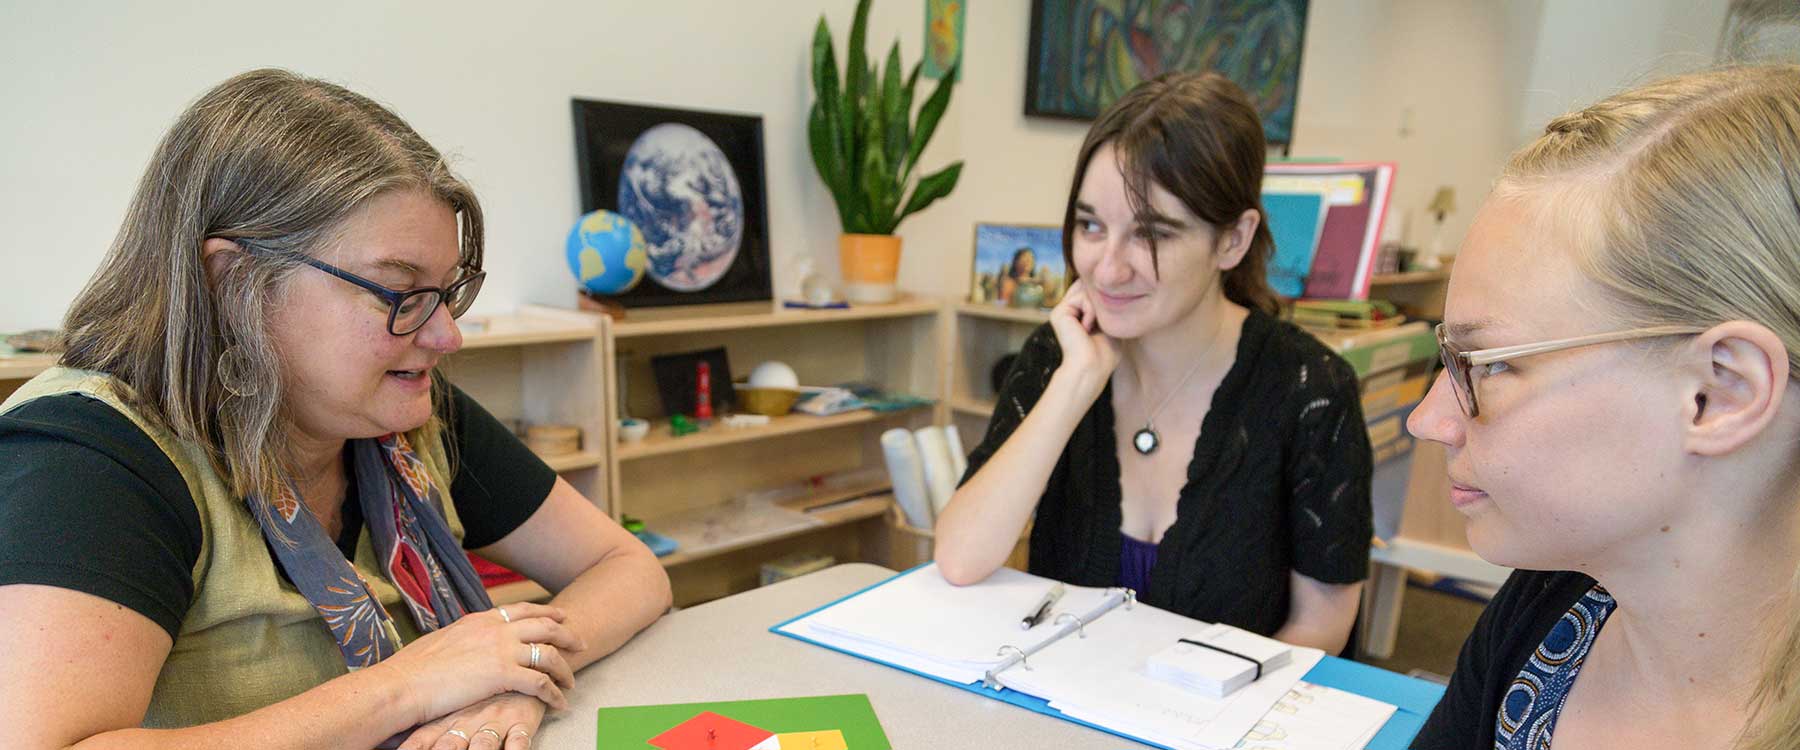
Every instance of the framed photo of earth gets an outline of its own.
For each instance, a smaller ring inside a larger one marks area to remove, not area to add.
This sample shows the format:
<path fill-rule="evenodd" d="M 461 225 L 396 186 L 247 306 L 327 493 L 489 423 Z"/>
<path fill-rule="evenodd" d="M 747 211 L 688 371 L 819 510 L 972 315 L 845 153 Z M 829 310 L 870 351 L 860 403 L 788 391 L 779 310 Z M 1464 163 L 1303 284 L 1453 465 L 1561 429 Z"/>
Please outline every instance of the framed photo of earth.
<path fill-rule="evenodd" d="M 641 280 L 609 296 L 627 308 L 772 300 L 762 121 L 760 116 L 688 110 L 577 98 L 572 101 L 582 212 L 612 211 L 641 233 L 645 266 Z"/>

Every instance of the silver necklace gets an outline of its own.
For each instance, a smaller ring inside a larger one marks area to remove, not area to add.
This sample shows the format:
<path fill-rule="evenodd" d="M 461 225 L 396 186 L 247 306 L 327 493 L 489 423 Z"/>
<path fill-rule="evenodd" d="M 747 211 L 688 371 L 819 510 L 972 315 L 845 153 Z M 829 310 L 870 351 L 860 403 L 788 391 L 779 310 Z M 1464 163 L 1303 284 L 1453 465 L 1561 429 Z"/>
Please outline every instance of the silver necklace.
<path fill-rule="evenodd" d="M 1160 446 L 1160 437 L 1153 425 L 1156 416 L 1186 384 L 1206 360 L 1206 354 L 1211 351 L 1211 346 L 1223 322 L 1221 319 L 1221 325 L 1216 327 L 1206 346 L 1202 351 L 1200 356 L 1189 370 L 1148 415 L 1145 425 L 1133 435 L 1133 447 L 1142 455 L 1151 455 Z"/>

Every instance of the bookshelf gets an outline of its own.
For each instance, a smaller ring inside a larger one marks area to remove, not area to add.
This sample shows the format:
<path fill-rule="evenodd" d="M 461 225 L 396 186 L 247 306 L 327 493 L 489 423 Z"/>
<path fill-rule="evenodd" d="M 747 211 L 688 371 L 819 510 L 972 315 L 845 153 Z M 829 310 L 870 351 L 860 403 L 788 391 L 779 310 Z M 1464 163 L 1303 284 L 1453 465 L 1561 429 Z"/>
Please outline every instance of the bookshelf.
<path fill-rule="evenodd" d="M 995 408 L 998 394 L 993 387 L 991 373 L 1003 356 L 1019 352 L 1026 339 L 1036 328 L 1048 321 L 1048 311 L 1037 309 L 1017 309 L 964 301 L 951 303 L 953 336 L 949 347 L 952 359 L 947 412 L 943 422 L 957 426 L 965 449 L 972 450 L 980 443 Z"/>
<path fill-rule="evenodd" d="M 604 407 L 605 320 L 568 310 L 528 305 L 506 315 L 464 317 L 459 323 L 463 332 L 463 348 L 440 363 L 442 373 L 505 424 L 570 424 L 581 429 L 582 441 L 578 452 L 539 456 L 574 487 L 605 510 L 608 495 L 605 471 L 609 436 Z"/>
<path fill-rule="evenodd" d="M 793 553 L 829 554 L 841 561 L 887 562 L 886 515 L 891 505 L 878 435 L 895 427 L 914 429 L 935 422 L 943 412 L 945 355 L 941 348 L 947 312 L 942 300 L 906 296 L 894 303 L 833 310 L 782 309 L 767 302 L 632 310 L 606 331 L 609 448 L 605 466 L 611 510 L 621 521 L 627 514 L 679 543 L 678 551 L 662 558 L 680 607 L 755 587 L 762 563 Z M 935 399 L 939 405 L 888 412 L 861 410 L 821 417 L 792 412 L 759 426 L 732 428 L 720 421 L 696 434 L 673 436 L 650 367 L 654 356 L 725 348 L 731 376 L 741 381 L 761 361 L 788 363 L 806 386 L 870 381 L 887 390 Z M 651 420 L 650 434 L 636 442 L 617 442 L 617 421 L 626 415 Z M 842 476 L 866 478 L 848 487 L 809 487 L 814 478 Z"/>

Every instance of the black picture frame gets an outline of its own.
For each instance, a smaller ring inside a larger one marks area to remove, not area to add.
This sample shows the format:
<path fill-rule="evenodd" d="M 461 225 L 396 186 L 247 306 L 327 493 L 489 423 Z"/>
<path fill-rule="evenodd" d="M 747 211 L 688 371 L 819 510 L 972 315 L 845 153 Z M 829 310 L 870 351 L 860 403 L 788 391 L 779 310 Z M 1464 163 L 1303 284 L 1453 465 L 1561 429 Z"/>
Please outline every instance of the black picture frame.
<path fill-rule="evenodd" d="M 1271 55 L 1263 60 L 1251 60 L 1245 55 L 1238 70 L 1217 70 L 1242 86 L 1258 108 L 1264 124 L 1267 145 L 1284 153 L 1292 142 L 1306 24 L 1311 0 L 1191 0 L 1187 5 L 1208 5 L 1207 12 L 1187 12 L 1187 16 L 1214 19 L 1214 25 L 1204 27 L 1159 23 L 1152 18 L 1116 19 L 1105 27 L 1129 33 L 1127 21 L 1136 20 L 1154 35 L 1164 29 L 1186 29 L 1188 44 L 1174 45 L 1177 50 L 1223 49 L 1242 44 Z M 1083 0 L 1032 0 L 1024 107 L 1026 116 L 1087 122 L 1096 118 L 1113 100 L 1104 92 L 1097 93 L 1098 101 L 1080 94 L 1065 67 L 1077 60 L 1083 64 L 1114 59 L 1106 50 L 1084 46 L 1093 39 L 1074 25 L 1092 18 L 1077 19 L 1077 10 L 1099 11 Z M 1213 70 L 1201 59 L 1172 64 L 1160 60 L 1149 75 L 1178 70 Z M 1149 14 L 1157 6 L 1147 3 L 1125 3 L 1125 10 Z M 1175 8 L 1178 2 L 1163 5 L 1164 13 L 1192 9 Z M 1263 38 L 1245 40 L 1260 32 Z"/>
<path fill-rule="evenodd" d="M 714 414 L 721 416 L 735 410 L 735 392 L 726 348 L 720 347 L 696 351 L 652 356 L 651 365 L 665 417 L 677 414 L 694 415 L 697 404 L 695 393 L 697 374 L 696 364 L 702 361 L 709 363 L 709 384 Z"/>
<path fill-rule="evenodd" d="M 629 152 L 642 134 L 661 124 L 683 125 L 698 131 L 720 149 L 736 177 L 742 198 L 741 239 L 735 258 L 712 285 L 688 292 L 665 285 L 651 272 L 629 291 L 610 297 L 627 308 L 772 300 L 772 287 L 762 118 L 757 115 L 681 109 L 602 100 L 572 98 L 571 103 L 582 213 L 603 209 L 619 213 L 620 180 Z"/>

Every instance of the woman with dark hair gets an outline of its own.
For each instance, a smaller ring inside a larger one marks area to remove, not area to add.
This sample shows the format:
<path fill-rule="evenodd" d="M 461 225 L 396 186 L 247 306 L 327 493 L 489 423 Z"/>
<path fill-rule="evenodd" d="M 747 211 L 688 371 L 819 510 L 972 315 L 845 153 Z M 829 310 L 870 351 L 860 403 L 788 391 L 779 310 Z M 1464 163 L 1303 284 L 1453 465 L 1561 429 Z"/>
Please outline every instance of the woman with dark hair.
<path fill-rule="evenodd" d="M 936 560 L 945 578 L 960 585 L 980 581 L 997 569 L 1030 521 L 1030 572 L 1080 585 L 1130 587 L 1147 603 L 1205 621 L 1220 622 L 1335 653 L 1347 643 L 1369 557 L 1371 460 L 1353 368 L 1308 334 L 1275 318 L 1279 302 L 1263 276 L 1273 245 L 1259 204 L 1266 145 L 1258 115 L 1241 89 L 1216 74 L 1168 74 L 1130 90 L 1098 119 L 1081 147 L 1064 220 L 1064 258 L 1078 280 L 1025 345 L 1007 379 L 985 438 L 969 459 L 969 471 L 936 525 Z"/>

